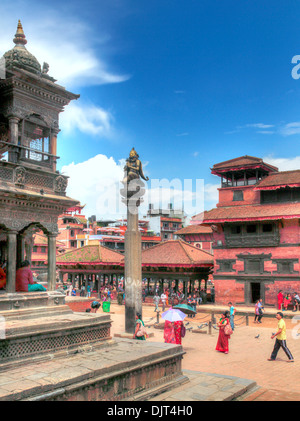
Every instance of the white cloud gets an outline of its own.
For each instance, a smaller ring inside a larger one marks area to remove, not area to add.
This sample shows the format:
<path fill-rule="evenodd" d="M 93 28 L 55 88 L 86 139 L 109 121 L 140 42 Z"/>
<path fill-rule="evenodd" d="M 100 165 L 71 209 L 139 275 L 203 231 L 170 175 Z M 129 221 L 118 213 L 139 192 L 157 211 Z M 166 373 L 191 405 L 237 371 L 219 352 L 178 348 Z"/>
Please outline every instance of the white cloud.
<path fill-rule="evenodd" d="M 300 134 L 300 122 L 293 122 L 285 125 L 279 129 L 279 133 L 284 136 L 288 136 L 298 134 Z"/>
<path fill-rule="evenodd" d="M 73 163 L 62 167 L 61 173 L 69 176 L 67 195 L 75 199 L 79 200 L 82 204 L 86 204 L 85 210 L 86 216 L 95 215 L 100 219 L 109 217 L 110 218 L 119 216 L 126 213 L 126 209 L 124 205 L 120 207 L 119 194 L 121 185 L 120 181 L 124 177 L 122 160 L 118 163 L 111 157 L 99 154 L 83 162 L 77 164 Z"/>
<path fill-rule="evenodd" d="M 259 123 L 255 123 L 253 124 L 246 124 L 246 125 L 241 127 L 241 128 L 246 127 L 251 128 L 251 127 L 253 128 L 266 129 L 274 127 L 274 125 Z"/>
<path fill-rule="evenodd" d="M 280 172 L 281 171 L 285 171 L 298 170 L 300 169 L 300 156 L 298 156 L 291 158 L 275 158 L 271 155 L 270 155 L 263 158 L 263 161 L 278 168 Z"/>
<path fill-rule="evenodd" d="M 60 126 L 62 130 L 68 134 L 74 130 L 77 129 L 82 132 L 92 135 L 100 135 L 104 137 L 108 137 L 112 134 L 113 130 L 112 126 L 113 118 L 111 113 L 103 109 L 92 104 L 90 105 L 80 105 L 80 101 L 79 103 L 71 102 L 65 110 L 60 116 Z"/>
<path fill-rule="evenodd" d="M 219 194 L 218 189 L 220 188 L 220 184 L 211 184 L 207 183 L 209 184 L 205 184 L 204 190 L 205 196 L 205 202 L 209 202 L 211 205 L 215 206 L 219 199 Z"/>
<path fill-rule="evenodd" d="M 121 202 L 120 190 L 122 186 L 121 181 L 124 175 L 124 159 L 117 162 L 111 157 L 99 154 L 83 162 L 77 164 L 73 163 L 63 166 L 61 172 L 70 177 L 67 191 L 67 195 L 81 202 L 81 204 L 86 204 L 85 211 L 86 216 L 96 215 L 97 219 L 116 218 L 126 217 L 126 206 Z M 204 208 L 204 202 L 214 203 L 218 200 L 217 189 L 218 185 L 204 185 L 203 180 L 182 180 L 177 179 L 171 180 L 163 179 L 161 180 L 151 179 L 146 185 L 146 192 L 139 210 L 139 215 L 146 215 L 150 203 L 156 208 L 168 209 L 168 203 L 172 203 L 174 209 L 183 209 L 187 215 L 191 215 L 201 212 Z"/>
<path fill-rule="evenodd" d="M 87 24 L 71 15 L 66 14 L 62 15 L 44 4 L 43 12 L 37 6 L 28 12 L 23 2 L 18 2 L 15 8 L 18 12 L 18 16 L 22 16 L 22 23 L 28 43 L 26 47 L 37 59 L 40 63 L 47 62 L 50 68 L 49 75 L 57 79 L 57 83 L 65 85 L 69 89 L 78 86 L 86 86 L 122 82 L 128 80 L 130 76 L 111 71 L 107 62 L 99 52 L 103 46 L 107 47 L 110 36 L 105 33 L 101 34 L 101 30 L 95 34 L 95 28 L 90 28 Z M 0 56 L 14 47 L 13 39 L 16 32 L 17 22 L 15 11 L 10 10 L 9 3 L 0 8 L 1 15 L 0 38 Z M 43 20 L 39 17 L 43 13 Z"/>
<path fill-rule="evenodd" d="M 274 134 L 277 132 L 273 131 L 262 130 L 258 131 L 255 133 L 270 135 L 270 134 Z"/>

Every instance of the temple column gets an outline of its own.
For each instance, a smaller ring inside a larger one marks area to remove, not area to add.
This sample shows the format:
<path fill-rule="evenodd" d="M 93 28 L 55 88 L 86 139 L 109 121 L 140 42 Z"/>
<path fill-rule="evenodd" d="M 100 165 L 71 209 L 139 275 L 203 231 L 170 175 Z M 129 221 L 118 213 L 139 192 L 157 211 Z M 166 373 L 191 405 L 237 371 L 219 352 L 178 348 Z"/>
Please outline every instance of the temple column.
<path fill-rule="evenodd" d="M 56 238 L 57 234 L 49 233 L 48 236 L 48 291 L 55 291 L 56 289 Z"/>
<path fill-rule="evenodd" d="M 17 163 L 18 159 L 17 144 L 18 146 L 18 124 L 20 119 L 19 118 L 14 116 L 10 116 L 9 119 L 10 142 L 13 145 L 17 145 L 14 147 L 10 147 L 8 155 L 8 161 L 10 162 Z"/>
<path fill-rule="evenodd" d="M 16 255 L 17 235 L 17 231 L 7 231 L 7 269 L 6 292 L 9 293 L 15 293 L 16 291 Z"/>
<path fill-rule="evenodd" d="M 58 132 L 56 131 L 54 131 L 51 136 L 50 147 L 50 152 L 53 156 L 51 157 L 52 163 L 52 169 L 55 173 L 56 169 L 56 158 L 55 158 L 57 154 L 57 138 Z"/>

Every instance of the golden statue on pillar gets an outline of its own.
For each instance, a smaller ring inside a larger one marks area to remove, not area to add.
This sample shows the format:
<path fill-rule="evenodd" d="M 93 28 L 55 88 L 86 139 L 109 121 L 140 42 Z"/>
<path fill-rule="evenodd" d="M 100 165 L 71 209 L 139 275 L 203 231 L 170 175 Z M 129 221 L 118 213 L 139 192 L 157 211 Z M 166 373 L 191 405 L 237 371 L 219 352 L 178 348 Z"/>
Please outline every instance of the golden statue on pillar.
<path fill-rule="evenodd" d="M 129 184 L 131 180 L 135 179 L 139 179 L 140 177 L 146 181 L 150 180 L 149 179 L 148 177 L 145 177 L 143 172 L 142 165 L 141 161 L 139 160 L 139 156 L 135 150 L 134 148 L 130 151 L 129 157 L 126 161 L 126 164 L 124 168 L 125 174 L 124 178 L 122 182 L 124 184 Z"/>

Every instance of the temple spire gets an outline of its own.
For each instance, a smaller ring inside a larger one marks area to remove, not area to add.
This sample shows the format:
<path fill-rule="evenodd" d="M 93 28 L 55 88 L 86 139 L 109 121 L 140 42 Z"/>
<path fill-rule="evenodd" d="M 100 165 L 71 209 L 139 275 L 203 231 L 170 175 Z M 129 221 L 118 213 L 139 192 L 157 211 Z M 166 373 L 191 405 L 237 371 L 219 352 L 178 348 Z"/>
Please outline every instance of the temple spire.
<path fill-rule="evenodd" d="M 22 25 L 20 19 L 18 22 L 17 31 L 13 40 L 13 42 L 17 45 L 21 45 L 25 46 L 27 43 L 26 37 L 24 33 Z"/>

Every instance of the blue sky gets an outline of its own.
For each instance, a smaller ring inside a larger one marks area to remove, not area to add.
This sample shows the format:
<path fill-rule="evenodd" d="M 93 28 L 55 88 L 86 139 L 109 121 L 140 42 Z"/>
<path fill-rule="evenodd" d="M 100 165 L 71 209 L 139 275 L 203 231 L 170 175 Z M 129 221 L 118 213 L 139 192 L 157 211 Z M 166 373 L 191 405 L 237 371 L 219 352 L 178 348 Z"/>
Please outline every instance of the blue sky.
<path fill-rule="evenodd" d="M 300 81 L 292 78 L 292 58 L 300 53 L 299 33 L 300 1 L 294 0 L 184 0 L 122 0 L 52 1 L 49 5 L 32 0 L 11 2 L 3 0 L 0 6 L 2 16 L 0 54 L 11 48 L 18 19 L 21 19 L 28 42 L 27 47 L 41 62 L 46 61 L 50 64 L 49 74 L 69 90 L 80 94 L 80 99 L 68 107 L 62 117 L 58 153 L 61 157 L 58 168 L 70 175 L 70 196 L 75 196 L 83 202 L 88 201 L 106 173 L 120 174 L 123 160 L 127 157 L 132 146 L 137 150 L 151 179 L 203 179 L 205 184 L 205 209 L 215 206 L 218 178 L 209 173 L 213 164 L 245 154 L 264 158 L 282 170 L 300 168 Z M 97 205 L 90 205 L 89 212 L 98 213 Z M 72 174 L 82 175 L 72 182 Z M 97 178 L 97 186 L 90 181 Z"/>

